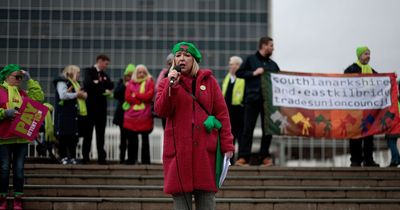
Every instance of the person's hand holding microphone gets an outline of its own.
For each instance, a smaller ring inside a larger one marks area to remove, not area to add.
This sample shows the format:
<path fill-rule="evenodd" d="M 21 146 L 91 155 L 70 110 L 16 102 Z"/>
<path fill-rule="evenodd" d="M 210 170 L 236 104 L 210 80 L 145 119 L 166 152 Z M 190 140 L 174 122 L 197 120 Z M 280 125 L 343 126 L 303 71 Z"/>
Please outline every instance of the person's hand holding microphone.
<path fill-rule="evenodd" d="M 176 66 L 171 70 L 169 71 L 168 76 L 169 81 L 168 96 L 171 96 L 171 87 L 175 85 L 177 83 L 178 83 L 180 76 L 181 69 L 180 66 Z"/>
<path fill-rule="evenodd" d="M 175 66 L 168 74 L 169 82 L 170 80 L 169 85 L 171 86 L 175 85 L 179 80 L 181 70 L 180 66 Z"/>

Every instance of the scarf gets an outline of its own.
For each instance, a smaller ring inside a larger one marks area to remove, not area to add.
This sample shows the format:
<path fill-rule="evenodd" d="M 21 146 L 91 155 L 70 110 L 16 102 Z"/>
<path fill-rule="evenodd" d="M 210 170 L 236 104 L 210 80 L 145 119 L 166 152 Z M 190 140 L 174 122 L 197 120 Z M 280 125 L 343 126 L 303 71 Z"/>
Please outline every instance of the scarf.
<path fill-rule="evenodd" d="M 364 74 L 372 74 L 373 72 L 371 67 L 369 66 L 371 65 L 365 64 L 366 65 L 362 64 L 361 63 L 358 59 L 356 62 L 356 63 L 361 69 L 361 73 Z"/>
<path fill-rule="evenodd" d="M 79 99 L 78 97 L 77 101 L 78 105 L 79 113 L 80 116 L 87 116 L 87 109 L 86 104 L 84 99 Z M 75 91 L 76 92 L 80 91 L 80 84 L 76 81 L 74 81 L 70 79 L 68 79 L 71 83 Z"/>
<path fill-rule="evenodd" d="M 7 83 L 8 82 L 3 82 L 3 86 L 7 89 L 8 92 L 8 96 L 7 109 L 11 109 L 20 108 L 22 104 L 22 98 L 19 92 L 19 90 L 17 86 L 12 86 Z"/>
<path fill-rule="evenodd" d="M 139 93 L 143 93 L 145 92 L 145 88 L 146 84 L 147 76 L 141 79 L 138 79 L 134 82 L 140 83 Z M 143 110 L 145 109 L 145 105 L 142 101 L 140 104 L 136 104 L 133 106 L 133 110 Z"/>

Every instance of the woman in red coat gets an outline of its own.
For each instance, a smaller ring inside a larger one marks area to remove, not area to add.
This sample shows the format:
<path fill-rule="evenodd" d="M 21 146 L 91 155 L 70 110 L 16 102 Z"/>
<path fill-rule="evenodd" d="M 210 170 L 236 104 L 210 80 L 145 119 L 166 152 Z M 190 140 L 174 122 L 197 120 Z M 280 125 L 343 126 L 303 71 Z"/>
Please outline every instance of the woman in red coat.
<path fill-rule="evenodd" d="M 215 157 L 218 134 L 220 135 L 221 148 L 222 152 L 231 157 L 234 150 L 228 111 L 222 94 L 218 84 L 211 71 L 206 69 L 200 69 L 198 64 L 201 60 L 201 55 L 197 48 L 191 43 L 182 42 L 175 45 L 171 52 L 174 54 L 174 61 L 167 78 L 164 78 L 159 85 L 156 97 L 155 110 L 158 115 L 166 118 L 166 127 L 164 133 L 163 164 L 164 170 L 164 191 L 173 196 L 174 204 L 174 209 L 191 209 L 192 194 L 195 196 L 196 205 L 196 209 L 215 209 L 215 194 L 217 190 L 215 179 Z M 207 112 L 211 115 L 215 116 L 221 123 L 222 127 L 219 131 L 215 129 L 209 133 L 203 125 L 208 116 Z M 180 66 L 181 72 L 176 72 L 177 66 Z M 193 94 L 197 99 L 197 103 L 193 98 L 190 94 Z"/>
<path fill-rule="evenodd" d="M 141 160 L 142 164 L 150 164 L 149 135 L 153 129 L 153 118 L 151 109 L 154 92 L 154 83 L 152 78 L 148 71 L 146 66 L 142 65 L 138 65 L 135 72 L 132 74 L 132 78 L 126 87 L 125 96 L 126 101 L 122 107 L 125 109 L 123 126 L 128 130 L 127 134 L 128 138 L 128 157 L 127 164 L 135 164 L 137 160 L 138 146 L 138 134 L 141 134 L 142 138 L 142 158 Z"/>

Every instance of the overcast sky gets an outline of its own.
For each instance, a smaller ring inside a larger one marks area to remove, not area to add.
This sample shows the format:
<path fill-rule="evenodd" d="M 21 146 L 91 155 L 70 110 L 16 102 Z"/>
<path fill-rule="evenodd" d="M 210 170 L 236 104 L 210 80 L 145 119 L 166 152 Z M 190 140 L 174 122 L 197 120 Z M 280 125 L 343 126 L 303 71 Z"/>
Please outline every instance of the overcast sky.
<path fill-rule="evenodd" d="M 275 49 L 273 57 L 282 70 L 304 72 L 337 73 L 342 73 L 344 69 L 356 60 L 355 50 L 357 46 L 366 45 L 371 49 L 371 58 L 370 65 L 379 72 L 400 72 L 400 0 L 276 0 L 272 0 L 272 35 L 274 39 Z"/>

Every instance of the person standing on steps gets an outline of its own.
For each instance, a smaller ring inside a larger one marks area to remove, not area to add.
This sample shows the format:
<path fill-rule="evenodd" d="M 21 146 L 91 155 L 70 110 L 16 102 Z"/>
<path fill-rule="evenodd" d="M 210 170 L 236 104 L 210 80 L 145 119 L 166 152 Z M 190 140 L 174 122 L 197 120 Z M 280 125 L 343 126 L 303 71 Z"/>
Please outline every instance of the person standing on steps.
<path fill-rule="evenodd" d="M 263 101 L 261 85 L 261 75 L 265 72 L 279 72 L 280 70 L 279 66 L 270 57 L 272 56 L 274 49 L 273 39 L 269 37 L 262 37 L 259 41 L 258 50 L 255 54 L 248 56 L 236 73 L 236 77 L 245 79 L 246 86 L 245 87 L 244 110 L 244 126 L 242 136 L 239 145 L 239 150 L 238 159 L 234 164 L 238 166 L 244 166 L 248 165 L 251 154 L 252 143 L 253 141 L 253 132 L 259 115 L 261 114 L 261 119 L 262 134 L 260 150 L 259 154 L 262 161 L 262 165 L 266 167 L 272 166 L 273 162 L 269 150 L 271 143 L 272 135 L 266 135 L 264 129 L 264 118 Z"/>
<path fill-rule="evenodd" d="M 350 155 L 351 167 L 359 167 L 363 166 L 372 167 L 379 167 L 379 164 L 375 163 L 373 159 L 373 144 L 374 136 L 368 136 L 363 138 L 355 139 L 349 139 Z M 345 69 L 344 73 L 346 74 L 350 73 L 367 74 L 376 74 L 377 72 L 368 64 L 370 60 L 370 49 L 366 46 L 361 46 L 356 49 L 357 61 Z"/>
<path fill-rule="evenodd" d="M 244 118 L 244 107 L 243 102 L 245 86 L 245 79 L 237 78 L 235 73 L 239 68 L 243 61 L 240 57 L 236 56 L 232 56 L 229 61 L 229 71 L 225 77 L 222 84 L 222 92 L 224 96 L 226 104 L 228 108 L 229 112 L 231 127 L 231 131 L 234 137 L 234 145 L 236 140 L 239 144 L 243 130 L 244 121 L 243 116 Z M 230 162 L 233 164 L 233 157 Z"/>
<path fill-rule="evenodd" d="M 105 72 L 110 61 L 109 57 L 105 55 L 99 55 L 96 59 L 96 64 L 93 66 L 85 69 L 85 73 L 84 80 L 83 84 L 84 88 L 88 95 L 86 100 L 88 112 L 88 120 L 87 127 L 82 147 L 83 163 L 88 163 L 92 140 L 93 129 L 95 128 L 96 134 L 96 143 L 98 155 L 98 164 L 106 164 L 106 153 L 104 149 L 105 130 L 106 126 L 107 116 L 107 99 L 112 97 L 112 90 L 114 87 L 114 85 L 110 78 Z"/>
<path fill-rule="evenodd" d="M 172 48 L 174 60 L 167 77 L 161 80 L 158 89 L 155 104 L 155 110 L 158 115 L 166 118 L 166 125 L 164 133 L 163 165 L 164 171 L 164 193 L 172 194 L 174 210 L 190 210 L 192 205 L 192 195 L 195 199 L 196 209 L 216 209 L 215 194 L 218 190 L 216 184 L 216 153 L 218 137 L 219 136 L 222 154 L 232 158 L 234 149 L 228 110 L 223 96 L 217 81 L 209 69 L 200 69 L 199 64 L 202 58 L 200 51 L 190 42 L 179 42 Z M 223 127 L 208 130 L 203 123 L 211 121 Z"/>
<path fill-rule="evenodd" d="M 128 146 L 128 157 L 127 164 L 136 164 L 138 153 L 138 136 L 140 133 L 142 142 L 141 163 L 147 165 L 151 163 L 150 156 L 150 149 L 149 134 L 153 131 L 154 123 L 152 112 L 152 107 L 154 95 L 154 82 L 146 66 L 141 64 L 136 67 L 135 73 L 134 71 L 131 79 L 127 84 L 125 92 L 125 101 L 123 107 L 125 111 L 123 125 L 126 130 L 127 128 Z"/>
<path fill-rule="evenodd" d="M 53 82 L 56 89 L 56 98 L 54 122 L 55 132 L 59 142 L 59 153 L 62 165 L 71 164 L 76 164 L 76 148 L 79 138 L 82 134 L 84 132 L 87 114 L 87 109 L 85 100 L 88 94 L 80 88 L 79 80 L 80 76 L 80 68 L 75 65 L 70 65 L 65 67 L 60 77 L 56 78 Z"/>
<path fill-rule="evenodd" d="M 30 78 L 29 72 L 22 69 L 19 65 L 13 64 L 9 64 L 0 70 L 0 210 L 6 210 L 8 207 L 7 200 L 7 196 L 9 188 L 10 172 L 11 165 L 13 172 L 13 190 L 14 194 L 13 209 L 18 210 L 22 210 L 23 208 L 22 200 L 24 185 L 24 170 L 25 156 L 27 155 L 29 140 L 21 138 L 8 131 L 14 118 L 21 113 L 17 112 L 21 106 L 24 99 L 28 97 L 36 101 L 42 102 L 44 99 L 44 94 L 38 82 Z M 27 92 L 21 88 L 22 82 L 25 77 L 26 78 Z"/>
<path fill-rule="evenodd" d="M 115 89 L 114 90 L 114 99 L 117 100 L 117 104 L 115 114 L 114 112 L 114 117 L 113 122 L 114 124 L 119 126 L 120 130 L 120 164 L 124 164 L 126 161 L 127 139 L 128 139 L 127 134 L 128 131 L 123 127 L 124 114 L 123 105 L 124 101 L 125 103 L 125 92 L 127 83 L 131 80 L 132 75 L 136 68 L 134 64 L 128 64 L 126 68 L 125 69 L 123 78 L 119 80 L 117 85 Z"/>

